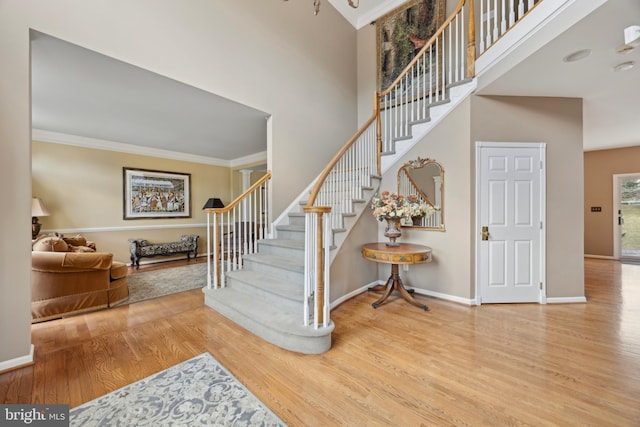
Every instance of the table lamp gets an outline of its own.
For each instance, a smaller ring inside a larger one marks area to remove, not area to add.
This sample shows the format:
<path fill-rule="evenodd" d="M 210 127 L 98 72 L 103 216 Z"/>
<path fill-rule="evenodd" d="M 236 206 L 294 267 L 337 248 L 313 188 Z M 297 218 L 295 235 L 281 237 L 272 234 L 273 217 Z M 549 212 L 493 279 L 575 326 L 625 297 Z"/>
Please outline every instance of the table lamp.
<path fill-rule="evenodd" d="M 222 202 L 219 198 L 209 198 L 205 204 L 202 209 L 219 208 L 224 208 L 224 204 Z"/>
<path fill-rule="evenodd" d="M 38 217 L 43 216 L 48 216 L 50 215 L 39 198 L 34 197 L 32 200 L 32 240 L 36 238 L 36 236 L 40 233 L 41 225 L 38 221 Z"/>

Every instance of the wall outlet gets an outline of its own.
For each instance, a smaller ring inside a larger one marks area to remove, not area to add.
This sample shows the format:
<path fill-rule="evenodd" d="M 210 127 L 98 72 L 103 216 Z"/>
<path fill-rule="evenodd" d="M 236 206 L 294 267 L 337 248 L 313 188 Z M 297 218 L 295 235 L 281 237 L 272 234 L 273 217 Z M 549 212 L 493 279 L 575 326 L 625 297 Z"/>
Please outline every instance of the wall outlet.
<path fill-rule="evenodd" d="M 591 212 L 601 212 L 602 210 L 603 209 L 599 206 L 592 206 L 591 208 Z"/>

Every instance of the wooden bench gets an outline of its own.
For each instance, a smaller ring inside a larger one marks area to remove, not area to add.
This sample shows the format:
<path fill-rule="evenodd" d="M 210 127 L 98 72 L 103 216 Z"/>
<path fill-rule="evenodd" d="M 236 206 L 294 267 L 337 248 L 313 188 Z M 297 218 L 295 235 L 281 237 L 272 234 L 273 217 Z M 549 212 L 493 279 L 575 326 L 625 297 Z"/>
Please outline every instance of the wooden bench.
<path fill-rule="evenodd" d="M 131 261 L 131 265 L 139 269 L 140 258 L 147 257 L 152 257 L 160 255 L 166 256 L 183 253 L 186 253 L 189 261 L 191 254 L 196 258 L 198 249 L 198 235 L 182 235 L 180 241 L 159 243 L 151 243 L 145 239 L 129 239 L 130 245 Z"/>

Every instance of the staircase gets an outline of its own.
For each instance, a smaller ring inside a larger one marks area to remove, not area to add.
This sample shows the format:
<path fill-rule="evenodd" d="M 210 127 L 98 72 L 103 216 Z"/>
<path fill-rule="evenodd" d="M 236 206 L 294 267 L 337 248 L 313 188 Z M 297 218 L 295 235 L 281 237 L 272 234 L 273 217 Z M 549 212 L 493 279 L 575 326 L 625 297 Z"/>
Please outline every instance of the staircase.
<path fill-rule="evenodd" d="M 298 203 L 298 210 L 289 212 L 286 223 L 274 227 L 277 238 L 265 238 L 257 241 L 257 252 L 242 255 L 242 269 L 225 272 L 225 288 L 215 289 L 204 288 L 205 304 L 267 341 L 282 348 L 305 354 L 320 354 L 326 352 L 331 346 L 331 334 L 335 326 L 331 321 L 326 327 L 316 328 L 305 326 L 302 320 L 304 316 L 305 224 L 305 214 L 301 211 L 305 203 Z M 361 188 L 362 198 L 350 200 L 354 207 L 352 212 L 344 215 L 344 227 L 332 230 L 337 234 L 346 234 L 358 217 L 366 208 L 377 187 L 371 185 Z M 379 184 L 379 177 L 372 177 L 372 182 Z"/>
<path fill-rule="evenodd" d="M 268 175 L 225 208 L 205 209 L 208 216 L 208 285 L 204 290 L 205 304 L 267 341 L 285 349 L 306 354 L 318 354 L 329 351 L 334 324 L 330 319 L 330 263 L 338 250 L 378 189 L 382 174 L 391 167 L 477 87 L 473 74 L 475 55 L 474 9 L 472 0 L 460 0 L 457 9 L 445 22 L 388 90 L 376 94 L 377 101 L 372 116 L 335 156 L 312 185 L 298 197 L 281 217 L 274 221 L 275 229 L 269 239 L 266 230 L 271 223 L 266 202 Z M 239 220 L 243 223 L 258 223 L 258 232 L 233 232 Z M 534 1 L 528 0 L 527 10 L 533 7 Z M 493 17 L 496 22 L 507 10 Z M 481 0 L 483 4 L 491 5 L 490 0 Z M 425 58 L 435 61 L 426 65 Z M 526 0 L 515 0 L 521 5 Z"/>

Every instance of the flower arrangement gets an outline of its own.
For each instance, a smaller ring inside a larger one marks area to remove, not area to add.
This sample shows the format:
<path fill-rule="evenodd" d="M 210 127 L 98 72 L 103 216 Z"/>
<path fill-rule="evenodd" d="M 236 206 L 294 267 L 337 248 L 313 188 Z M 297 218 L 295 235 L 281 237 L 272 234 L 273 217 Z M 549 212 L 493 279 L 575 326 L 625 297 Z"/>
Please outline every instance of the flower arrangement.
<path fill-rule="evenodd" d="M 409 213 L 411 218 L 416 217 L 430 217 L 435 211 L 434 207 L 429 204 L 421 203 L 416 195 L 410 195 L 406 197 L 409 201 Z"/>
<path fill-rule="evenodd" d="M 406 197 L 398 194 L 387 191 L 383 191 L 379 196 L 375 195 L 372 200 L 371 207 L 374 216 L 379 221 L 396 218 L 399 219 L 410 219 L 416 216 L 425 216 L 433 214 L 434 208 L 427 204 L 420 202 L 417 196 L 411 195 Z"/>
<path fill-rule="evenodd" d="M 403 196 L 395 193 L 391 193 L 388 191 L 383 191 L 380 196 L 374 195 L 371 205 L 374 217 L 379 221 L 391 218 L 397 218 L 399 219 L 408 217 L 409 213 L 408 200 Z"/>

